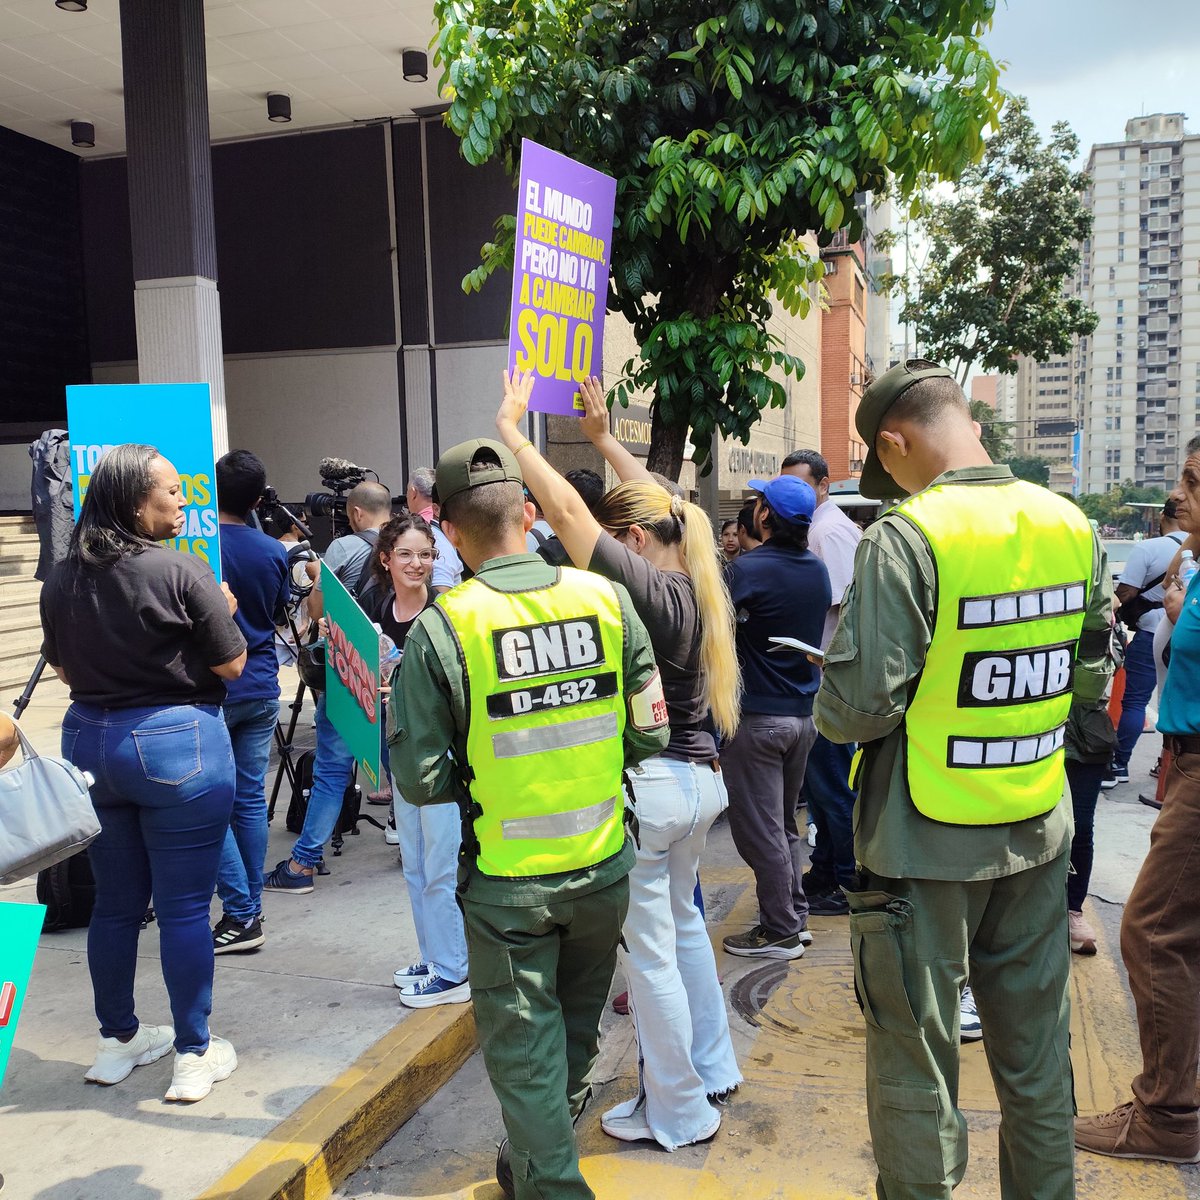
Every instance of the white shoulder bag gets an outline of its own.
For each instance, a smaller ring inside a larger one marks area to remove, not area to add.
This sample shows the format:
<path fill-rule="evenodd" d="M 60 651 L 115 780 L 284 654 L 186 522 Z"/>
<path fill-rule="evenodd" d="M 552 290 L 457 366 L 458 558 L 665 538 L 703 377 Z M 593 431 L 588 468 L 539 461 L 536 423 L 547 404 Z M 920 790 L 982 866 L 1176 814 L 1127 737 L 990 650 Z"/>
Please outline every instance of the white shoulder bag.
<path fill-rule="evenodd" d="M 20 727 L 14 722 L 23 756 L 21 764 L 0 770 L 0 884 L 9 884 L 34 875 L 83 849 L 100 834 L 100 825 L 89 796 L 90 777 L 63 758 L 38 755 Z"/>

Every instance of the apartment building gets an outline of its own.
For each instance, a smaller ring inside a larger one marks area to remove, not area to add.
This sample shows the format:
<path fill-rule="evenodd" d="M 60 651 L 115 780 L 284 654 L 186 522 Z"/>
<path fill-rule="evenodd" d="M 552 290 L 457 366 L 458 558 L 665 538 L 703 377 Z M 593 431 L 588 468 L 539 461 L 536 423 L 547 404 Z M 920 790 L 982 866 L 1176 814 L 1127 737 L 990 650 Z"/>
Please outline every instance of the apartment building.
<path fill-rule="evenodd" d="M 1101 317 L 1091 337 L 1080 339 L 1072 364 L 1075 412 L 1082 432 L 1078 478 L 1079 491 L 1099 493 L 1129 478 L 1139 485 L 1169 487 L 1179 474 L 1184 444 L 1196 433 L 1200 390 L 1200 136 L 1186 134 L 1183 113 L 1141 116 L 1127 121 L 1124 141 L 1093 146 L 1088 164 L 1091 183 L 1088 198 L 1094 220 L 1091 237 L 1085 242 L 1078 275 L 1079 294 Z"/>

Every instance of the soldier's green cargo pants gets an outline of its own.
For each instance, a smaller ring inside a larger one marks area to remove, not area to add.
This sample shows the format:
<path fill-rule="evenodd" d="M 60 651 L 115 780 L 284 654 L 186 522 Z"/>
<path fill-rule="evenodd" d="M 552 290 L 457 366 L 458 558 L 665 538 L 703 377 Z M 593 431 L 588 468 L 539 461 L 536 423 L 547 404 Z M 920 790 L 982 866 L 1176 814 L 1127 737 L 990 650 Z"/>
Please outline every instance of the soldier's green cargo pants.
<path fill-rule="evenodd" d="M 967 1167 L 967 1129 L 958 1107 L 960 991 L 969 974 L 983 1027 L 984 1045 L 1000 1105 L 1000 1193 L 1004 1200 L 1069 1200 L 1073 1195 L 1073 1084 L 1069 1053 L 1069 942 L 1066 922 L 1065 883 L 1067 855 L 1003 878 L 968 883 L 864 876 L 867 890 L 848 893 L 856 986 L 866 1022 L 868 1115 L 877 1167 L 878 1200 L 947 1200 Z"/>
<path fill-rule="evenodd" d="M 595 1200 L 580 1172 L 573 1123 L 588 1097 L 587 1079 L 598 1051 L 600 1017 L 612 982 L 619 939 L 628 906 L 628 880 L 624 878 L 590 894 L 533 908 L 472 903 L 469 894 L 463 897 L 471 990 L 480 1045 L 490 1080 L 499 1101 L 510 1144 L 516 1200 Z"/>

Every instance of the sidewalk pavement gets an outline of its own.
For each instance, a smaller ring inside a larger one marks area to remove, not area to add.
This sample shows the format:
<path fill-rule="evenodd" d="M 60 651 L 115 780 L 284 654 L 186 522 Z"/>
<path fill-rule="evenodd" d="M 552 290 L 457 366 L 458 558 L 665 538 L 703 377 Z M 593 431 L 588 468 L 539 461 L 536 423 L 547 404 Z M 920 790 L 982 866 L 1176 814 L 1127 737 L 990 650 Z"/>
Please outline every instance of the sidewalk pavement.
<path fill-rule="evenodd" d="M 82 1084 L 96 1036 L 82 930 L 44 935 L 0 1103 L 0 1172 L 7 1178 L 2 1200 L 274 1200 L 324 1200 L 420 1108 L 419 1114 L 346 1187 L 345 1195 L 498 1198 L 490 1171 L 500 1122 L 476 1056 L 455 1076 L 475 1044 L 469 1004 L 410 1013 L 398 1005 L 390 973 L 417 956 L 402 875 L 378 831 L 365 824 L 309 896 L 265 895 L 267 944 L 258 953 L 218 957 L 212 1027 L 238 1049 L 240 1069 L 197 1106 L 166 1105 L 161 1098 L 170 1080 L 170 1057 L 107 1089 Z M 854 1001 L 845 921 L 815 919 L 816 943 L 797 964 L 765 964 L 719 956 L 747 1083 L 729 1106 L 723 1129 L 713 1144 L 666 1155 L 639 1145 L 618 1145 L 599 1132 L 598 1113 L 631 1093 L 636 1065 L 629 1022 L 611 1016 L 597 1076 L 600 1092 L 582 1131 L 584 1169 L 601 1198 L 657 1199 L 687 1190 L 691 1200 L 773 1196 L 819 1200 L 868 1195 L 873 1174 L 862 1093 L 862 1023 Z M 1080 1111 L 1107 1107 L 1124 1097 L 1138 1057 L 1114 930 L 1156 814 L 1135 799 L 1158 746 L 1149 735 L 1138 748 L 1133 782 L 1101 798 L 1097 821 L 1097 864 L 1090 907 L 1103 927 L 1101 954 L 1076 969 L 1075 1060 Z M 980 1046 L 964 1049 L 963 1100 L 975 1135 L 964 1197 L 994 1196 L 996 1107 Z M 753 888 L 721 824 L 702 869 L 714 940 L 753 921 Z M 1090 1159 L 1081 1165 L 1081 1198 L 1196 1195 L 1193 1171 Z M 40 750 L 54 751 L 66 693 L 56 681 L 42 684 L 22 724 Z M 138 1009 L 150 1023 L 169 1020 L 152 925 L 143 940 Z M 268 865 L 285 856 L 293 838 L 283 830 L 284 796 L 272 829 Z M 31 882 L 0 890 L 4 901 L 33 902 Z M 306 718 L 297 742 L 312 739 Z"/>
<path fill-rule="evenodd" d="M 391 973 L 419 957 L 397 853 L 374 827 L 364 823 L 308 896 L 264 893 L 266 945 L 256 952 L 217 957 L 211 1029 L 232 1042 L 239 1056 L 239 1069 L 197 1105 L 165 1104 L 173 1056 L 137 1070 L 111 1089 L 83 1084 L 83 1073 L 92 1061 L 97 1034 L 86 960 L 86 928 L 43 935 L 6 1079 L 0 1091 L 0 1172 L 5 1178 L 3 1200 L 176 1200 L 200 1196 L 268 1200 L 272 1197 L 329 1195 L 328 1178 L 341 1179 L 347 1152 L 355 1168 L 455 1071 L 475 1046 L 470 1004 L 414 1012 L 399 1005 Z M 53 680 L 41 684 L 21 724 L 39 751 L 57 753 L 58 725 L 67 702 L 65 688 Z M 139 1015 L 150 1024 L 171 1021 L 159 965 L 156 926 L 142 935 L 137 990 Z M 295 837 L 283 829 L 287 800 L 285 783 L 271 831 L 268 865 L 286 856 Z M 0 889 L 0 901 L 33 903 L 33 880 Z M 312 744 L 308 714 L 298 728 L 297 744 Z M 363 808 L 378 817 L 387 809 Z"/>
<path fill-rule="evenodd" d="M 710 1143 L 666 1153 L 652 1143 L 620 1143 L 602 1134 L 599 1115 L 637 1092 L 636 1046 L 630 1020 L 607 1011 L 599 1063 L 593 1075 L 595 1097 L 578 1126 L 582 1171 L 600 1200 L 862 1200 L 874 1196 L 875 1169 L 864 1105 L 865 1042 L 862 1016 L 855 1003 L 846 918 L 811 918 L 814 942 L 800 961 L 766 962 L 729 957 L 719 949 L 724 934 L 745 929 L 757 918 L 752 877 L 736 855 L 725 821 L 714 827 L 701 871 L 711 936 L 729 1005 L 731 1029 L 745 1081 L 724 1110 L 722 1128 Z M 1107 901 L 1093 895 L 1085 906 L 1101 937 L 1095 958 L 1072 957 L 1072 1040 L 1077 1104 L 1084 1114 L 1124 1102 L 1139 1061 L 1136 1029 L 1118 950 L 1119 915 L 1146 847 L 1154 812 L 1137 802 L 1137 787 L 1157 752 L 1157 739 L 1148 736 L 1135 761 L 1134 784 L 1103 795 L 1097 818 L 1097 877 Z M 344 1200 L 503 1200 L 492 1171 L 502 1120 L 477 1053 L 447 1085 L 336 1194 Z M 997 1146 L 999 1111 L 987 1066 L 985 1041 L 963 1046 L 960 1101 L 970 1129 L 970 1163 L 955 1200 L 995 1200 L 1000 1194 Z M 1200 1195 L 1200 1169 L 1078 1155 L 1077 1194 L 1081 1200 L 1196 1200 Z"/>

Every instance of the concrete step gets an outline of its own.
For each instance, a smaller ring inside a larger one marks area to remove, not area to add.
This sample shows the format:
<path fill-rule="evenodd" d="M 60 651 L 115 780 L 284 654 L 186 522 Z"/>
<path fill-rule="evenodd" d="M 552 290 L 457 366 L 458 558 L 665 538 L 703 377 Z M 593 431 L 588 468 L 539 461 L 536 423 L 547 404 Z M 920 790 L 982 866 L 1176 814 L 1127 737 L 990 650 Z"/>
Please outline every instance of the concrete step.
<path fill-rule="evenodd" d="M 31 577 L 9 577 L 0 579 L 0 613 L 11 608 L 37 603 L 41 589 L 41 583 Z"/>
<path fill-rule="evenodd" d="M 9 636 L 29 630 L 40 630 L 40 612 L 36 603 L 17 606 L 6 606 L 0 603 L 0 643 L 6 641 Z"/>
<path fill-rule="evenodd" d="M 23 662 L 27 659 L 36 659 L 39 652 L 42 639 L 40 623 L 0 633 L 0 663 L 15 661 Z"/>
<path fill-rule="evenodd" d="M 36 546 L 30 553 L 23 552 L 11 554 L 5 553 L 0 555 L 0 579 L 13 578 L 32 580 L 39 556 Z"/>

